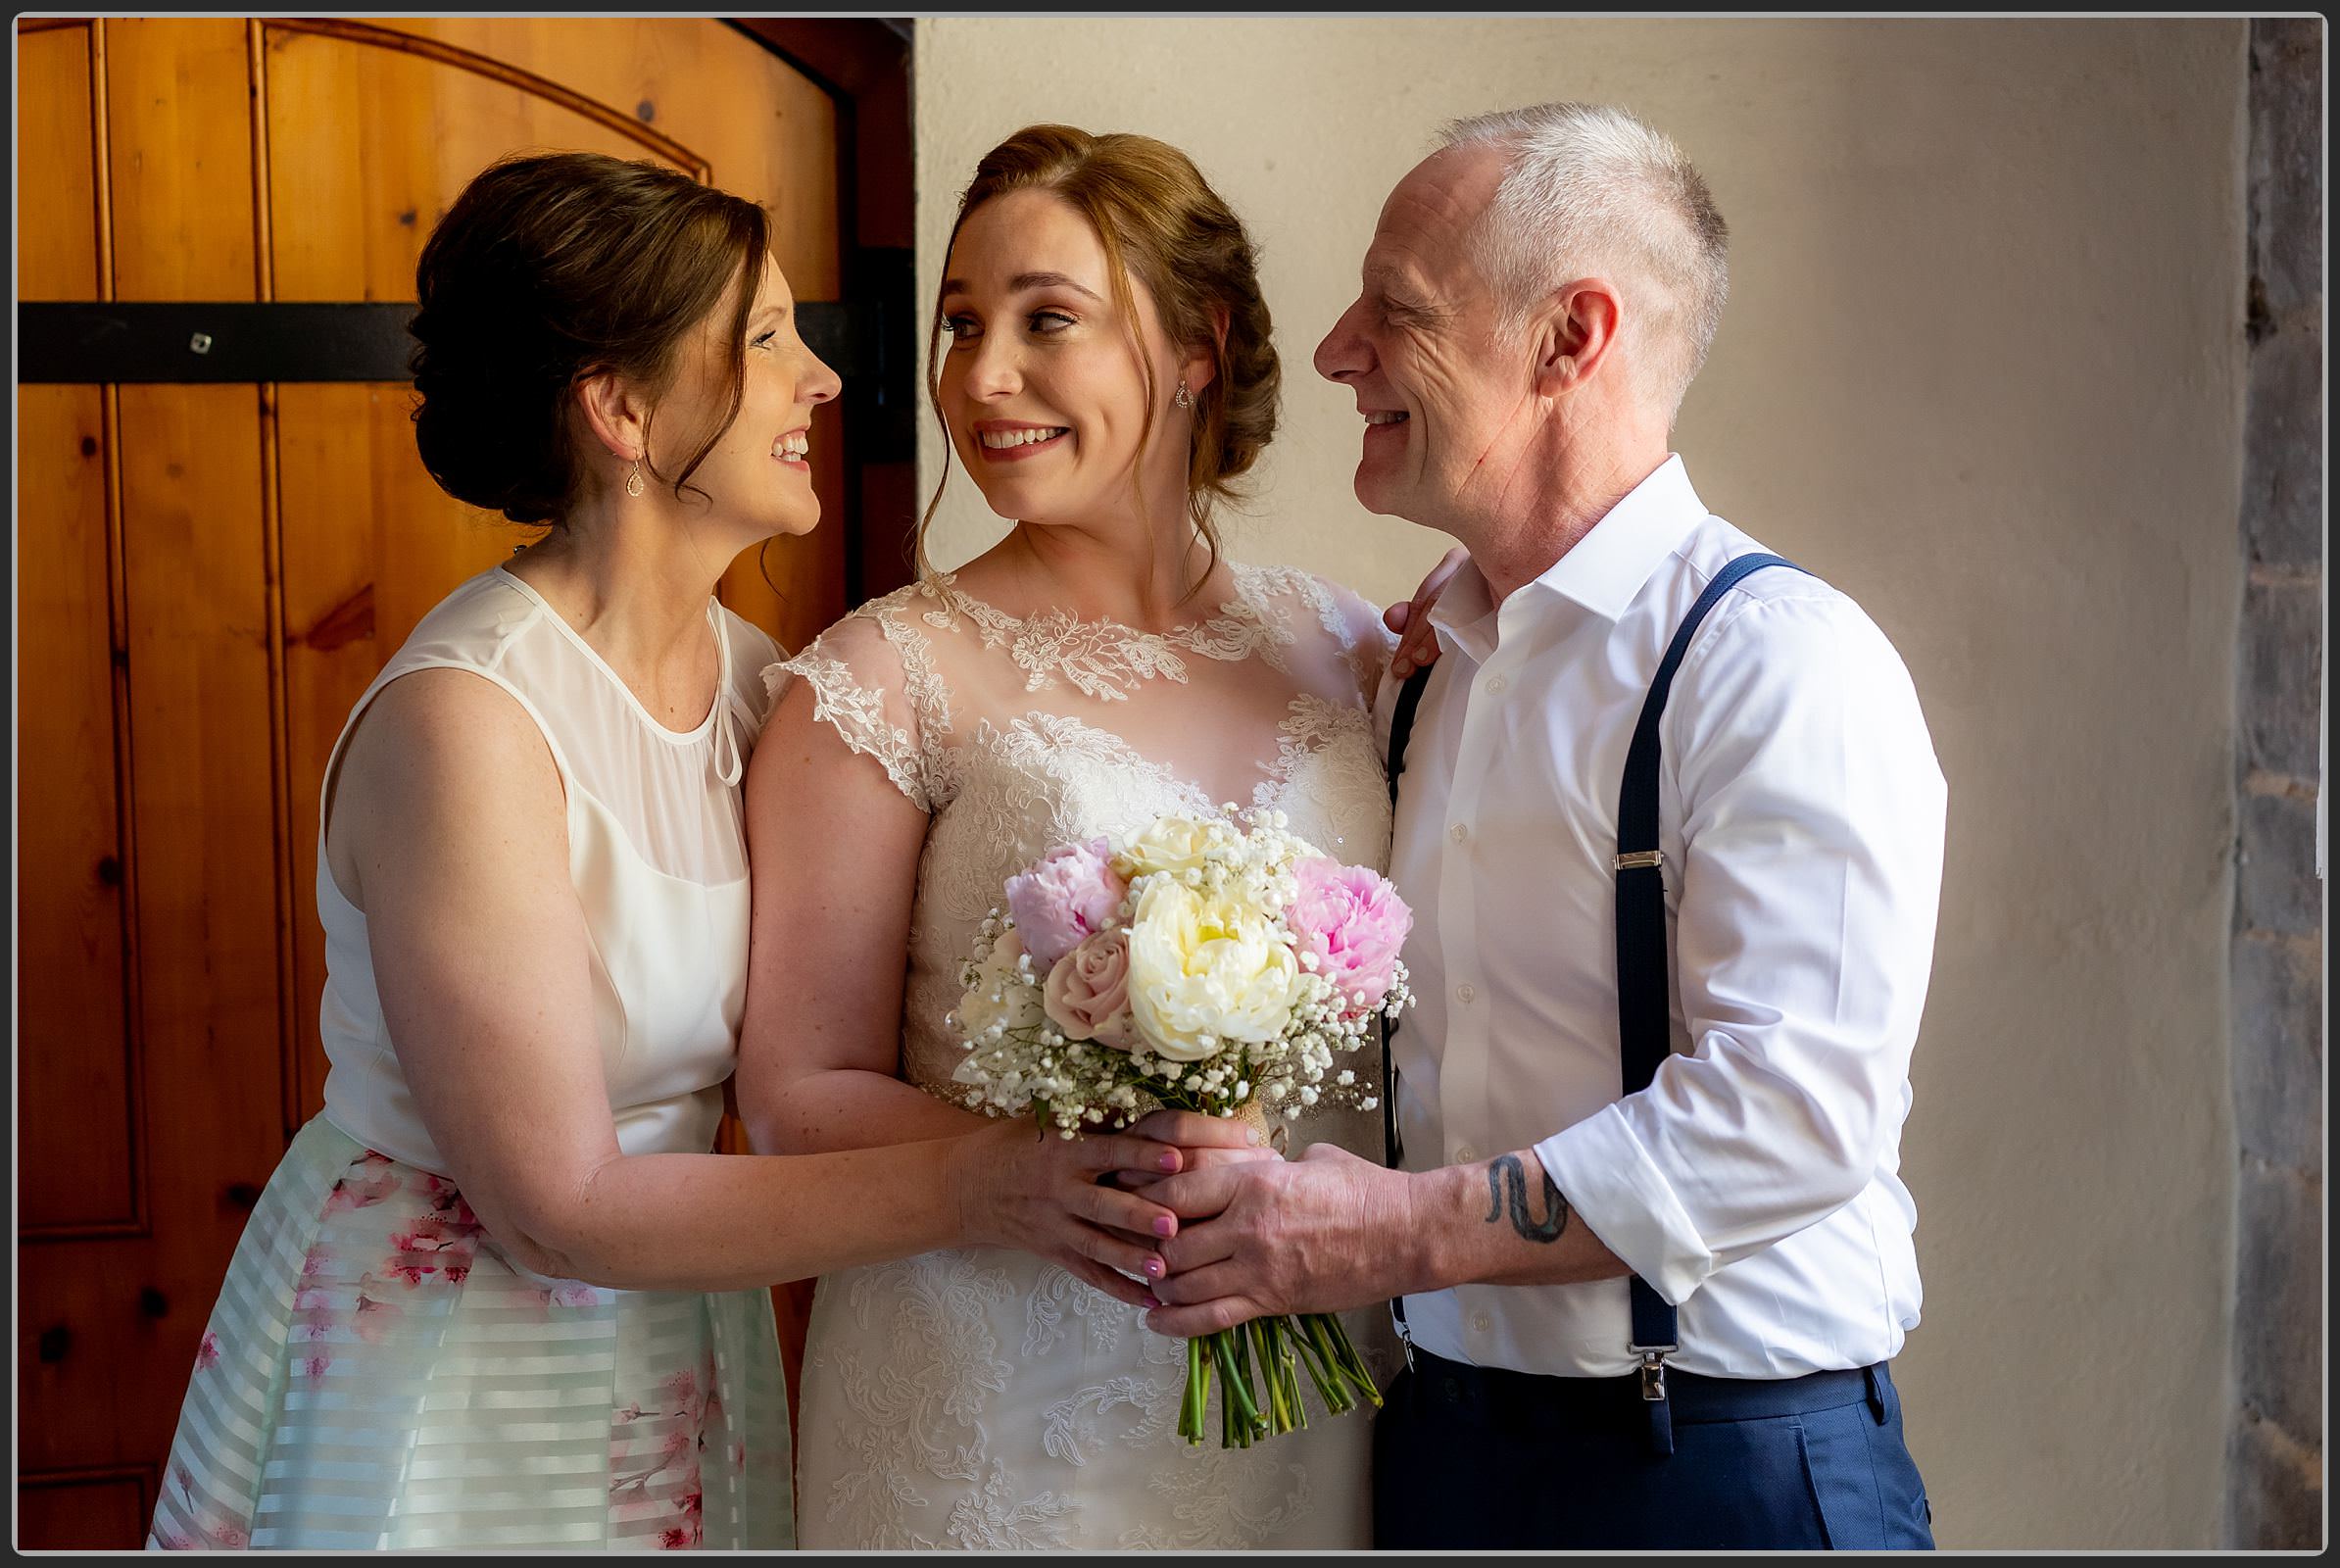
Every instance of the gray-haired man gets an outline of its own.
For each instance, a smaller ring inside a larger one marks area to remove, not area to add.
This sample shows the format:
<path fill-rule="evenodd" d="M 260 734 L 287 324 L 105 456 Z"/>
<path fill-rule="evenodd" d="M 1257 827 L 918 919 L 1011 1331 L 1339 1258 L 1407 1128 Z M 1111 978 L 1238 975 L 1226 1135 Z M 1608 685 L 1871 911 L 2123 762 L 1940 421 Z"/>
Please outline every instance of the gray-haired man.
<path fill-rule="evenodd" d="M 1317 349 L 1318 370 L 1351 390 L 1367 422 L 1354 487 L 1366 507 L 1444 530 L 1471 553 L 1432 612 L 1441 657 L 1384 702 L 1402 757 L 1391 875 L 1418 917 L 1407 955 L 1419 1004 L 1392 1036 L 1398 1168 L 1386 1170 L 1320 1144 L 1303 1160 L 1203 1170 L 1165 1181 L 1153 1196 L 1198 1222 L 1167 1245 L 1157 1330 L 1194 1335 L 1264 1312 L 1339 1309 L 1393 1298 L 1412 1359 L 1377 1420 L 1377 1544 L 1387 1547 L 1929 1547 L 1929 1513 L 1886 1367 L 1920 1315 L 1911 1197 L 1896 1175 L 1909 1063 L 1929 972 L 1942 859 L 1945 789 L 1910 678 L 1891 645 L 1855 604 L 1708 513 L 1668 445 L 1675 414 L 1712 340 L 1726 292 L 1725 226 L 1703 181 L 1672 142 L 1620 111 L 1565 103 L 1464 122 L 1390 193 L 1364 261 L 1362 293 Z"/>

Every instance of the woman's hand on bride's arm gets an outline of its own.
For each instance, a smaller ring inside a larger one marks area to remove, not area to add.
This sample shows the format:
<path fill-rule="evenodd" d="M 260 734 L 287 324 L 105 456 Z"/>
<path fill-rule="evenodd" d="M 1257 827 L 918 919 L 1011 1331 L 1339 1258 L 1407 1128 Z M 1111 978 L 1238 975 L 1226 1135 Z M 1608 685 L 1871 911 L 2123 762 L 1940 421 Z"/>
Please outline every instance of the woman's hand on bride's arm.
<path fill-rule="evenodd" d="M 1424 579 L 1410 600 L 1391 605 L 1384 613 L 1384 623 L 1401 638 L 1391 657 L 1390 673 L 1403 680 L 1416 668 L 1435 662 L 1439 654 L 1428 614 L 1452 575 L 1468 558 L 1468 552 L 1458 546 L 1448 552 Z"/>

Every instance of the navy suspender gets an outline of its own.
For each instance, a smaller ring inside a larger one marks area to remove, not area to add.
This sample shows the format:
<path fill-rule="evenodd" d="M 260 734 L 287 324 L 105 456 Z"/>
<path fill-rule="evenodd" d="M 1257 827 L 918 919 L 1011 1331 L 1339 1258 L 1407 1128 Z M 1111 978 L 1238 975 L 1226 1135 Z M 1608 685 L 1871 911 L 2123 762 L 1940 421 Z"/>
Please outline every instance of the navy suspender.
<path fill-rule="evenodd" d="M 1403 684 L 1394 709 L 1387 764 L 1389 795 L 1394 821 L 1406 747 L 1417 710 L 1432 670 L 1426 664 L 1412 671 Z M 1383 1077 L 1381 1097 L 1384 1112 L 1386 1164 L 1392 1169 L 1400 1168 L 1402 1150 L 1396 1113 L 1397 1079 L 1390 1049 L 1391 1025 L 1386 1013 L 1380 1020 Z M 1401 1296 L 1391 1299 L 1394 1322 L 1410 1367 L 1412 1363 L 1412 1344 L 1406 1325 Z"/>
<path fill-rule="evenodd" d="M 1752 554 L 1732 560 L 1712 579 L 1676 631 L 1648 692 L 1631 743 L 1620 793 L 1615 876 L 1618 1010 L 1623 1090 L 1628 1097 L 1648 1087 L 1670 1050 L 1671 983 L 1666 937 L 1662 854 L 1659 847 L 1660 722 L 1672 681 L 1698 627 L 1721 597 L 1750 572 L 1776 565 L 1801 569 L 1778 555 Z M 1659 1453 L 1672 1453 L 1674 1446 L 1664 1384 L 1665 1356 L 1678 1348 L 1676 1310 L 1638 1276 L 1631 1278 L 1632 1350 L 1641 1361 L 1641 1392 L 1649 1414 L 1651 1442 Z M 1423 667 L 1408 678 L 1396 704 L 1389 749 L 1389 770 L 1393 812 L 1411 725 L 1431 669 Z M 1394 1107 L 1396 1085 L 1386 1021 L 1383 1030 L 1385 1121 L 1389 1164 L 1398 1164 Z M 1401 1301 L 1394 1304 L 1401 1334 L 1404 1322 Z"/>
<path fill-rule="evenodd" d="M 1655 675 L 1636 723 L 1623 776 L 1618 808 L 1618 852 L 1614 862 L 1619 1027 L 1624 1093 L 1629 1096 L 1647 1088 L 1670 1051 L 1670 1005 L 1674 991 L 1669 971 L 1659 822 L 1661 743 L 1658 729 L 1673 679 L 1699 625 L 1723 595 L 1749 573 L 1775 564 L 1801 570 L 1778 555 L 1752 554 L 1732 560 L 1710 581 L 1678 629 Z M 1679 1348 L 1676 1310 L 1637 1275 L 1631 1278 L 1632 1351 L 1641 1358 L 1641 1395 L 1649 1414 L 1651 1443 L 1660 1454 L 1675 1450 L 1664 1384 L 1664 1356 Z"/>
<path fill-rule="evenodd" d="M 1389 792 L 1394 820 L 1406 746 L 1418 708 L 1432 669 L 1427 665 L 1417 668 L 1403 683 L 1394 709 L 1388 760 Z M 1384 1074 L 1383 1089 L 1386 1163 L 1395 1169 L 1401 1162 L 1401 1148 L 1395 1110 L 1395 1075 L 1389 1048 L 1390 1026 L 1386 1014 L 1381 1025 Z"/>

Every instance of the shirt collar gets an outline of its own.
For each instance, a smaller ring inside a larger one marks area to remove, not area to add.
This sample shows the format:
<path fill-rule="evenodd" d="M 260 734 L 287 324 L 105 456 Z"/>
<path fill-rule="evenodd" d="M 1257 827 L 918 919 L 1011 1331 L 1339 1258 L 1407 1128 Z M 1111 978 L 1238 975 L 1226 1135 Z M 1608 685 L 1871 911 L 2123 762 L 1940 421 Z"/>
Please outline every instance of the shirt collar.
<path fill-rule="evenodd" d="M 1560 595 L 1612 622 L 1619 620 L 1659 566 L 1708 514 L 1691 485 L 1680 455 L 1673 455 L 1608 511 L 1592 528 L 1528 588 L 1537 593 Z"/>
<path fill-rule="evenodd" d="M 1619 620 L 1659 566 L 1709 514 L 1689 482 L 1682 457 L 1672 456 L 1618 502 L 1545 572 L 1521 588 L 1503 608 L 1493 605 L 1490 587 L 1474 562 L 1465 561 L 1432 609 L 1432 622 L 1442 639 L 1484 664 L 1499 641 L 1499 610 L 1562 597 L 1612 622 Z"/>
<path fill-rule="evenodd" d="M 1476 663 L 1486 663 L 1497 643 L 1497 616 L 1490 587 L 1475 562 L 1466 557 L 1430 610 L 1433 628 L 1449 653 L 1460 650 Z"/>

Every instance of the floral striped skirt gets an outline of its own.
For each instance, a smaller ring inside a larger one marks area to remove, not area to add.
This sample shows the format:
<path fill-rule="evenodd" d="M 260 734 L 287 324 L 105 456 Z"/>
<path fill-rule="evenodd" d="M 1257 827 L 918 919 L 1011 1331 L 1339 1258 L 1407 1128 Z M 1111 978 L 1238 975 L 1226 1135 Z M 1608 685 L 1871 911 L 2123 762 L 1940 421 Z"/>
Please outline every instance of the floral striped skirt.
<path fill-rule="evenodd" d="M 253 1211 L 203 1337 L 154 1516 L 149 1547 L 366 1548 L 786 1548 L 794 1545 L 788 1421 L 769 1293 L 630 1292 L 540 1279 L 511 1266 L 451 1182 L 367 1150 L 319 1116 L 300 1131 Z"/>

